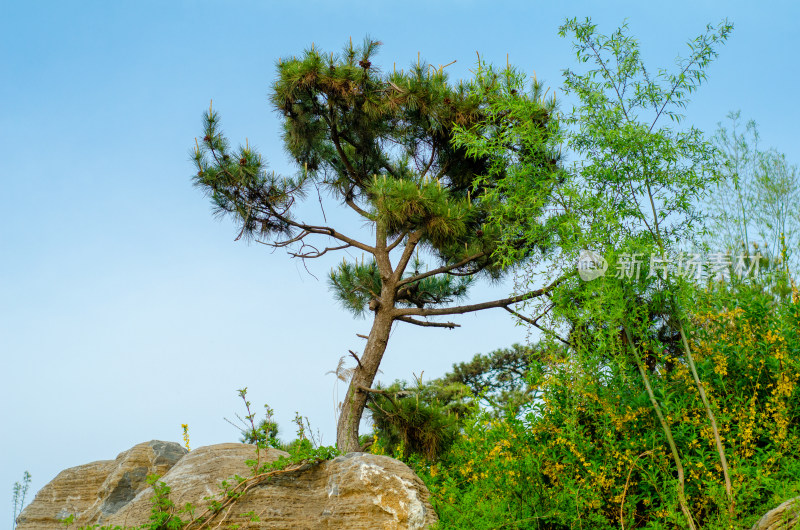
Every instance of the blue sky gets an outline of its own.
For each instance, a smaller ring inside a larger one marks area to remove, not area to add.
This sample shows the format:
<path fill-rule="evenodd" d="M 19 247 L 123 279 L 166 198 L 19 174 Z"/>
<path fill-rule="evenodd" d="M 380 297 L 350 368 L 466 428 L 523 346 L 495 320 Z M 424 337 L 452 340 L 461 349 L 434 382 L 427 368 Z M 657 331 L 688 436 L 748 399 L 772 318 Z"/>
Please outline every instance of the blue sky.
<path fill-rule="evenodd" d="M 797 86 L 798 8 L 791 2 L 773 2 L 768 9 L 749 2 L 498 2 L 492 5 L 470 1 L 302 3 L 186 1 L 4 2 L 0 22 L 0 177 L 4 205 L 0 212 L 0 426 L 0 495 L 29 469 L 35 492 L 64 468 L 111 457 L 137 443 L 153 439 L 181 441 L 180 423 L 188 423 L 193 447 L 236 440 L 237 432 L 222 419 L 243 411 L 235 390 L 247 386 L 254 405 L 271 404 L 287 439 L 295 410 L 307 415 L 326 443 L 334 442 L 334 377 L 326 374 L 349 349 L 358 350 L 370 323 L 353 319 L 334 303 L 324 281 L 331 261 L 308 264 L 318 282 L 284 254 L 236 241 L 232 222 L 214 220 L 208 200 L 191 183 L 190 147 L 201 129 L 201 115 L 212 97 L 230 137 L 256 145 L 279 173 L 294 173 L 278 139 L 279 120 L 266 101 L 276 60 L 312 45 L 336 52 L 350 36 L 359 41 L 367 34 L 385 43 L 378 60 L 385 68 L 414 62 L 418 53 L 435 65 L 459 61 L 448 68 L 453 79 L 467 78 L 477 50 L 492 63 L 509 59 L 558 90 L 562 68 L 575 66 L 570 43 L 556 34 L 565 16 L 591 17 L 607 33 L 627 19 L 649 65 L 670 67 L 689 39 L 727 16 L 736 28 L 687 112 L 688 122 L 708 132 L 733 109 L 759 122 L 764 146 L 775 146 L 797 164 L 800 111 L 794 101 Z M 458 318 L 463 327 L 454 331 L 399 327 L 393 333 L 379 379 L 441 376 L 453 363 L 527 338 L 500 310 Z M 477 289 L 474 300 L 507 295 L 511 284 Z M 10 503 L 0 502 L 0 521 L 11 521 Z"/>

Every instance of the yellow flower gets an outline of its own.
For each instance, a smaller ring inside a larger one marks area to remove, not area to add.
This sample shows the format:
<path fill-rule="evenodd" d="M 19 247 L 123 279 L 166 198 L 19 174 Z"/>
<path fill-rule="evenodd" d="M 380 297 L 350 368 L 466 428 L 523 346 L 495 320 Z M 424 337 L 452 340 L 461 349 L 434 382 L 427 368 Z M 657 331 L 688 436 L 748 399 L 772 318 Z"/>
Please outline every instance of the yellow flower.
<path fill-rule="evenodd" d="M 188 452 L 190 450 L 188 428 L 188 424 L 181 424 L 182 429 L 183 431 L 183 435 L 184 445 Z"/>

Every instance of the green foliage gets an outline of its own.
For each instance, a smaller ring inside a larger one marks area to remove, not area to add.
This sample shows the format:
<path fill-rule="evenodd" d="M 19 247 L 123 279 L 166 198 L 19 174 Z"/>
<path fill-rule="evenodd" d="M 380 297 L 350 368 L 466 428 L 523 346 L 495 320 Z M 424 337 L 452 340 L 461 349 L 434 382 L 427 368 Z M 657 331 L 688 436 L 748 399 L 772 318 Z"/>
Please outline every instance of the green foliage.
<path fill-rule="evenodd" d="M 732 29 L 726 22 L 689 42 L 690 56 L 679 60 L 677 73 L 660 70 L 655 76 L 643 65 L 637 41 L 628 35 L 625 26 L 606 37 L 591 22 L 572 19 L 561 27 L 562 36 L 572 35 L 579 65 L 590 64 L 588 71 L 564 70 L 564 90 L 578 99 L 575 107 L 560 119 L 557 136 L 543 137 L 517 127 L 518 135 L 547 150 L 551 138 L 557 138 L 577 160 L 565 166 L 553 192 L 560 211 L 551 216 L 559 250 L 546 274 L 567 279 L 558 285 L 548 300 L 540 298 L 535 318 L 521 317 L 546 331 L 548 337 L 568 345 L 573 358 L 578 344 L 598 343 L 625 336 L 625 348 L 613 356 L 599 348 L 580 356 L 587 369 L 601 369 L 613 362 L 638 371 L 653 410 L 666 437 L 676 469 L 681 510 L 688 526 L 694 528 L 684 493 L 685 474 L 671 428 L 650 381 L 649 351 L 675 350 L 676 338 L 684 334 L 680 300 L 686 286 L 665 274 L 609 275 L 589 283 L 568 274 L 583 251 L 590 249 L 604 257 L 613 272 L 627 256 L 643 256 L 663 260 L 693 239 L 702 216 L 695 206 L 706 188 L 719 178 L 714 169 L 714 149 L 696 128 L 673 129 L 658 122 L 666 116 L 679 125 L 687 98 L 705 80 L 705 70 Z M 522 184 L 513 189 L 518 211 L 529 201 L 534 209 L 539 207 L 539 197 L 526 191 L 525 178 L 519 179 Z M 526 234 L 529 245 L 541 236 L 525 224 L 509 224 L 508 219 L 492 218 L 492 223 L 506 225 L 506 230 Z M 486 143 L 471 133 L 456 140 L 483 149 Z M 513 257 L 519 253 L 513 244 L 504 243 L 498 252 Z M 503 143 L 489 144 L 490 153 L 501 153 L 507 148 Z M 536 274 L 530 274 L 529 283 L 540 282 Z M 685 355 L 696 377 L 689 351 Z M 715 423 L 712 411 L 708 410 L 710 423 Z M 719 449 L 724 468 L 724 452 Z"/>
<path fill-rule="evenodd" d="M 464 427 L 464 420 L 473 413 L 480 402 L 488 415 L 516 417 L 522 407 L 533 402 L 539 395 L 533 382 L 539 380 L 543 371 L 543 362 L 547 359 L 546 344 L 529 347 L 515 344 L 510 348 L 497 350 L 485 355 L 478 354 L 469 362 L 455 364 L 452 370 L 440 378 L 424 383 L 420 379 L 413 385 L 400 381 L 371 394 L 368 404 L 373 423 L 374 440 L 365 442 L 374 454 L 387 454 L 403 459 L 415 458 L 430 462 L 436 461 L 454 442 Z M 550 348 L 556 352 L 560 348 Z"/>
<path fill-rule="evenodd" d="M 336 297 L 343 307 L 359 317 L 365 316 L 370 300 L 380 298 L 381 282 L 377 265 L 374 260 L 367 263 L 348 263 L 344 261 L 336 268 L 331 270 L 329 277 L 329 283 Z"/>
<path fill-rule="evenodd" d="M 574 36 L 574 47 L 579 63 L 593 63 L 594 68 L 582 73 L 569 69 L 564 73 L 565 91 L 578 97 L 579 103 L 565 119 L 565 126 L 570 127 L 566 145 L 580 158 L 569 171 L 574 177 L 565 191 L 565 207 L 573 212 L 583 231 L 572 239 L 580 248 L 617 249 L 647 245 L 662 253 L 672 249 L 673 245 L 693 241 L 701 215 L 696 206 L 705 189 L 719 178 L 714 169 L 714 150 L 699 130 L 691 126 L 684 129 L 661 125 L 660 120 L 667 116 L 674 124 L 679 124 L 690 94 L 697 90 L 706 77 L 706 68 L 717 55 L 717 49 L 729 36 L 733 26 L 724 23 L 715 28 L 708 25 L 706 33 L 689 42 L 690 56 L 677 61 L 677 72 L 671 73 L 661 69 L 655 74 L 648 71 L 641 59 L 638 43 L 628 35 L 626 25 L 608 36 L 598 34 L 591 21 L 579 22 L 573 18 L 561 27 L 561 36 Z"/>
<path fill-rule="evenodd" d="M 406 459 L 413 455 L 433 462 L 450 447 L 459 434 L 463 419 L 469 413 L 471 397 L 468 387 L 458 384 L 450 384 L 436 380 L 425 384 L 420 381 L 413 387 L 404 382 L 398 382 L 371 395 L 367 406 L 371 413 L 375 438 L 370 450 L 375 454 L 386 454 Z"/>
<path fill-rule="evenodd" d="M 696 127 L 674 128 L 659 123 L 664 116 L 679 125 L 689 97 L 706 78 L 706 69 L 733 28 L 725 21 L 717 27 L 707 26 L 705 33 L 689 42 L 690 55 L 678 60 L 675 74 L 662 70 L 652 76 L 641 59 L 638 45 L 624 26 L 607 37 L 598 33 L 589 20 L 582 22 L 572 19 L 561 28 L 561 35 L 572 34 L 578 61 L 594 65 L 587 73 L 565 70 L 565 88 L 581 101 L 565 121 L 571 128 L 567 144 L 584 161 L 572 168 L 570 186 L 565 186 L 565 195 L 582 231 L 573 238 L 573 252 L 588 248 L 600 251 L 613 267 L 626 256 L 644 256 L 650 259 L 650 273 L 619 274 L 572 287 L 578 302 L 555 301 L 554 316 L 563 315 L 573 328 L 570 343 L 585 370 L 614 370 L 636 366 L 677 477 L 674 483 L 681 518 L 688 528 L 696 528 L 687 488 L 688 469 L 676 438 L 677 428 L 660 396 L 663 390 L 651 374 L 657 366 L 646 359 L 679 351 L 699 392 L 715 442 L 728 501 L 729 516 L 733 517 L 734 503 L 726 456 L 715 415 L 709 403 L 685 337 L 685 311 L 689 286 L 681 277 L 654 272 L 654 260 L 668 261 L 678 249 L 692 242 L 703 218 L 696 205 L 707 187 L 716 181 L 714 150 Z M 587 344 L 615 344 L 621 342 L 622 348 L 585 348 Z"/>
<path fill-rule="evenodd" d="M 152 475 L 147 477 L 147 482 L 153 489 L 154 494 L 151 500 L 153 506 L 151 511 L 149 528 L 152 530 L 179 530 L 188 524 L 182 520 L 177 513 L 176 506 L 169 497 L 171 489 L 167 484 L 159 480 L 160 476 Z M 187 508 L 181 511 L 189 511 Z"/>
<path fill-rule="evenodd" d="M 435 461 L 450 447 L 464 427 L 464 421 L 480 403 L 484 406 L 487 414 L 516 416 L 522 407 L 534 401 L 538 395 L 534 386 L 529 383 L 541 377 L 545 345 L 526 347 L 515 344 L 510 348 L 496 350 L 486 355 L 477 354 L 470 362 L 455 364 L 452 370 L 440 378 L 424 383 L 420 379 L 413 385 L 400 381 L 371 394 L 367 405 L 372 417 L 374 436 L 373 442 L 365 441 L 373 453 L 390 455 L 404 459 L 414 457 L 431 462 Z"/>
<path fill-rule="evenodd" d="M 536 386 L 543 376 L 545 363 L 563 356 L 562 348 L 544 344 L 526 347 L 515 343 L 511 348 L 499 349 L 484 355 L 477 353 L 470 362 L 454 364 L 452 370 L 440 378 L 423 383 L 420 379 L 412 386 L 402 380 L 371 394 L 368 404 L 373 422 L 374 438 L 370 451 L 377 454 L 387 454 L 403 459 L 416 458 L 430 462 L 436 461 L 452 444 L 464 427 L 464 422 L 477 408 L 480 402 L 486 415 L 501 417 L 516 417 L 522 408 L 531 404 L 541 396 Z"/>
<path fill-rule="evenodd" d="M 270 440 L 277 439 L 278 433 L 278 425 L 269 419 L 263 419 L 257 424 L 255 434 L 251 431 L 244 432 L 240 442 L 250 444 L 265 443 Z"/>
<path fill-rule="evenodd" d="M 219 128 L 219 115 L 211 109 L 205 114 L 203 142 L 198 142 L 194 154 L 198 171 L 194 182 L 209 193 L 220 214 L 232 214 L 241 224 L 241 234 L 285 246 L 297 243 L 301 248 L 292 255 L 315 258 L 319 251 L 306 252 L 301 240 L 312 234 L 338 235 L 325 227 L 313 227 L 291 218 L 294 202 L 303 197 L 310 185 L 326 191 L 354 209 L 364 220 L 384 227 L 389 235 L 398 236 L 420 231 L 419 241 L 440 263 L 456 263 L 467 259 L 467 270 L 497 278 L 503 269 L 491 256 L 500 232 L 484 225 L 491 210 L 503 206 L 504 190 L 496 185 L 506 177 L 506 160 L 450 142 L 456 130 L 466 130 L 496 140 L 506 121 L 515 120 L 529 132 L 545 128 L 550 116 L 537 85 L 530 96 L 521 93 L 525 90 L 524 76 L 515 72 L 513 78 L 484 80 L 476 84 L 451 87 L 443 70 L 419 62 L 410 69 L 384 74 L 371 62 L 381 43 L 367 39 L 362 47 L 347 46 L 341 55 L 326 54 L 312 47 L 301 56 L 280 60 L 277 79 L 272 89 L 271 102 L 284 117 L 284 144 L 302 170 L 298 178 L 284 178 L 268 172 L 260 156 L 247 145 L 234 152 Z M 331 272 L 331 287 L 343 306 L 361 316 L 370 300 L 378 297 L 382 283 L 375 262 L 344 264 Z M 435 292 L 431 297 L 406 301 L 416 305 L 438 305 L 464 295 L 470 279 L 456 281 L 445 275 L 434 285 L 413 284 L 408 287 Z M 554 155 L 527 143 L 514 157 L 522 164 L 539 167 L 536 179 L 547 190 L 555 167 Z M 514 115 L 486 110 L 500 93 L 519 92 Z"/>
<path fill-rule="evenodd" d="M 484 193 L 486 205 L 486 222 L 481 227 L 498 242 L 498 251 L 492 255 L 504 266 L 513 266 L 535 254 L 548 255 L 560 241 L 562 217 L 553 212 L 558 200 L 554 196 L 564 177 L 560 167 L 561 135 L 558 120 L 553 119 L 556 108 L 555 97 L 546 100 L 546 92 L 535 77 L 529 89 L 526 74 L 510 65 L 501 71 L 479 59 L 474 79 L 469 86 L 471 92 L 484 102 L 482 120 L 472 125 L 460 124 L 455 128 L 453 144 L 466 150 L 469 155 L 487 161 L 486 170 L 475 181 L 474 188 Z"/>
<path fill-rule="evenodd" d="M 749 526 L 766 510 L 800 492 L 800 428 L 797 413 L 800 408 L 800 298 L 788 267 L 795 249 L 796 170 L 778 153 L 758 150 L 754 125 L 743 133 L 721 130 L 713 142 L 683 121 L 682 113 L 733 27 L 725 21 L 689 42 L 689 56 L 678 59 L 675 71 L 647 69 L 626 26 L 604 36 L 590 20 L 571 19 L 559 29 L 573 38 L 578 68 L 564 71 L 564 89 L 577 103 L 563 115 L 535 81 L 528 93 L 524 74 L 510 67 L 500 71 L 479 60 L 472 83 L 450 86 L 443 69 L 418 63 L 408 72 L 381 73 L 370 60 L 379 44 L 369 40 L 334 57 L 314 49 L 280 62 L 271 100 L 284 117 L 284 143 L 302 171 L 294 180 L 276 177 L 247 146 L 234 153 L 218 130 L 218 117 L 209 109 L 203 143 L 196 146 L 197 183 L 209 192 L 220 210 L 235 215 L 244 233 L 280 248 L 296 244 L 294 255 L 305 259 L 352 246 L 371 254 L 370 259 L 343 264 L 330 273 L 330 284 L 341 305 L 360 316 L 389 302 L 392 318 L 427 326 L 408 317 L 462 313 L 464 308 L 441 308 L 464 296 L 477 274 L 493 279 L 537 256 L 551 260 L 527 279 L 532 284 L 543 274 L 555 282 L 530 318 L 499 304 L 547 335 L 536 347 L 500 350 L 458 365 L 440 381 L 368 389 L 375 374 L 353 379 L 352 391 L 364 394 L 376 428 L 371 451 L 405 458 L 428 483 L 443 528 L 724 528 Z M 703 201 L 716 185 L 736 207 L 717 217 L 749 249 L 751 227 L 770 242 L 762 276 L 721 284 L 710 274 L 705 283 L 653 272 L 654 263 L 706 240 Z M 332 228 L 301 223 L 290 216 L 292 206 L 312 185 L 329 193 L 369 222 L 377 237 L 375 247 L 350 239 Z M 333 450 L 315 447 L 298 417 L 298 439 L 287 446 L 293 456 L 274 465 L 280 467 L 332 457 Z M 605 258 L 610 274 L 590 282 L 579 280 L 572 271 L 579 254 L 589 248 Z M 330 236 L 343 244 L 319 250 L 302 241 L 309 235 Z M 644 256 L 642 270 L 625 275 L 625 257 Z M 258 432 L 250 413 L 253 437 L 262 448 L 278 442 Z M 275 468 L 252 461 L 254 474 L 269 475 Z M 420 249 L 439 266 L 427 274 Z M 388 254 L 402 248 L 400 264 L 393 270 Z M 520 302 L 536 292 L 522 283 Z M 357 426 L 361 412 L 341 416 Z M 384 348 L 371 348 L 379 363 Z"/>
<path fill-rule="evenodd" d="M 597 358 L 596 350 L 604 350 L 607 358 L 626 355 L 620 335 L 608 336 L 605 341 L 579 345 L 573 358 L 550 358 L 538 389 L 542 397 L 528 407 L 524 419 L 480 413 L 467 419 L 463 433 L 438 462 L 416 462 L 416 468 L 431 490 L 442 528 L 572 528 L 579 522 L 586 528 L 669 528 L 686 527 L 678 506 L 673 465 L 663 432 L 654 416 L 640 376 L 618 361 L 593 368 L 584 361 Z M 730 518 L 714 440 L 702 402 L 687 365 L 681 361 L 667 368 L 668 357 L 658 356 L 658 370 L 652 376 L 658 398 L 673 428 L 673 434 L 686 469 L 686 498 L 699 528 L 749 528 L 768 510 L 800 493 L 800 460 L 795 449 L 800 443 L 800 333 L 800 293 L 777 303 L 760 285 L 719 285 L 695 292 L 690 341 L 704 387 L 719 420 L 730 464 L 736 510 Z"/>
<path fill-rule="evenodd" d="M 278 426 L 273 420 L 273 411 L 268 405 L 264 405 L 266 412 L 266 417 L 257 427 L 255 423 L 255 415 L 250 409 L 251 404 L 247 399 L 247 387 L 237 390 L 248 413 L 243 419 L 249 423 L 249 429 L 242 429 L 243 437 L 247 440 L 252 440 L 257 449 L 256 459 L 246 461 L 251 468 L 253 477 L 305 464 L 314 464 L 337 457 L 340 453 L 333 447 L 319 445 L 314 438 L 308 419 L 296 414 L 295 421 L 297 428 L 297 438 L 286 445 L 277 439 Z M 263 462 L 260 455 L 261 451 L 272 448 L 288 452 L 289 456 L 281 456 L 273 462 Z"/>
<path fill-rule="evenodd" d="M 289 452 L 288 456 L 280 456 L 276 461 L 264 463 L 259 466 L 259 462 L 250 461 L 254 474 L 262 474 L 300 466 L 308 464 L 315 464 L 332 459 L 341 454 L 334 446 L 322 446 L 314 439 L 308 419 L 301 416 L 297 413 L 294 420 L 297 427 L 297 439 L 287 444 L 280 443 L 274 437 L 269 443 L 271 447 Z M 261 449 L 265 448 L 263 442 L 256 445 Z"/>
<path fill-rule="evenodd" d="M 412 460 L 431 486 L 444 527 L 496 528 L 503 526 L 542 527 L 644 527 L 725 526 L 752 520 L 766 504 L 787 493 L 774 488 L 775 499 L 743 494 L 744 490 L 765 492 L 763 460 L 755 473 L 748 471 L 746 442 L 752 431 L 740 418 L 754 407 L 762 435 L 758 444 L 772 462 L 780 460 L 782 484 L 797 484 L 797 464 L 782 442 L 798 433 L 791 430 L 797 367 L 779 363 L 767 382 L 751 384 L 724 379 L 718 352 L 746 342 L 743 335 L 729 337 L 702 323 L 699 311 L 710 304 L 692 284 L 665 274 L 617 275 L 590 282 L 567 280 L 556 288 L 543 306 L 548 340 L 559 339 L 567 348 L 547 347 L 529 381 L 539 396 L 531 402 L 524 420 L 515 415 L 479 415 L 464 425 L 464 435 L 436 462 Z M 704 217 L 698 207 L 705 191 L 722 176 L 715 170 L 716 150 L 695 127 L 680 128 L 681 110 L 705 78 L 705 71 L 732 29 L 726 22 L 690 42 L 690 57 L 678 60 L 678 71 L 650 73 L 641 61 L 638 46 L 623 27 L 609 36 L 600 35 L 591 21 L 568 20 L 561 35 L 573 34 L 578 62 L 594 65 L 587 72 L 565 71 L 565 89 L 578 98 L 578 105 L 557 124 L 549 123 L 550 136 L 527 131 L 513 120 L 507 122 L 502 138 L 522 138 L 543 152 L 559 140 L 579 161 L 564 167 L 552 191 L 561 210 L 532 224 L 507 222 L 529 204 L 538 212 L 538 197 L 522 172 L 504 183 L 512 210 L 494 209 L 488 223 L 513 236 L 502 239 L 498 253 L 513 259 L 519 251 L 512 238 L 521 234 L 530 246 L 542 238 L 538 230 L 551 221 L 550 243 L 557 243 L 561 254 L 548 273 L 562 277 L 583 249 L 594 249 L 606 258 L 612 273 L 627 255 L 666 257 L 699 237 Z M 514 142 L 490 141 L 470 128 L 461 128 L 456 142 L 491 159 L 500 159 Z M 773 316 L 796 331 L 794 303 L 784 295 L 767 299 L 785 305 Z M 783 358 L 780 348 L 768 347 L 754 354 L 765 360 Z M 497 108 L 513 109 L 514 97 L 509 93 L 498 99 Z M 489 68 L 479 71 L 479 78 L 489 80 L 497 77 Z M 719 399 L 731 386 L 739 386 L 743 392 Z M 733 297 L 745 301 L 750 295 L 742 290 Z M 714 349 L 706 349 L 709 338 L 719 341 Z M 506 156 L 512 172 L 518 161 Z M 769 395 L 751 396 L 765 387 Z M 536 325 L 541 316 L 525 320 Z M 668 116 L 672 126 L 659 123 Z M 478 373 L 490 363 L 475 366 Z"/>
<path fill-rule="evenodd" d="M 710 208 L 714 216 L 713 230 L 708 237 L 710 242 L 729 252 L 760 253 L 780 268 L 797 274 L 800 257 L 796 250 L 800 245 L 800 216 L 797 206 L 800 201 L 800 177 L 797 166 L 788 163 L 785 155 L 774 149 L 763 150 L 759 145 L 759 135 L 756 123 L 751 120 L 745 123 L 743 131 L 740 122 L 741 115 L 739 111 L 728 114 L 729 128 L 719 123 L 714 142 L 719 151 L 722 170 L 725 177 L 719 184 L 710 201 Z"/>
<path fill-rule="evenodd" d="M 360 317 L 365 315 L 371 300 L 379 299 L 382 287 L 379 270 L 374 260 L 367 263 L 348 263 L 344 261 L 330 272 L 329 283 L 336 297 L 345 309 Z M 463 299 L 473 280 L 472 276 L 459 277 L 449 276 L 430 276 L 411 282 L 397 291 L 396 302 L 400 307 L 422 307 L 446 304 Z M 410 262 L 414 272 L 406 274 L 404 278 L 412 278 L 418 274 L 424 265 L 417 257 Z"/>
<path fill-rule="evenodd" d="M 209 194 L 219 213 L 231 215 L 241 227 L 240 234 L 272 247 L 287 249 L 291 256 L 306 259 L 352 248 L 362 251 L 367 259 L 343 263 L 331 271 L 328 283 L 341 305 L 358 317 L 374 312 L 373 327 L 342 405 L 336 440 L 342 450 L 358 450 L 358 428 L 365 404 L 361 388 L 373 384 L 394 321 L 421 326 L 453 328 L 456 324 L 425 319 L 512 305 L 518 300 L 505 298 L 479 304 L 456 306 L 476 279 L 498 280 L 516 266 L 548 252 L 553 241 L 545 209 L 560 178 L 557 151 L 553 146 L 550 123 L 553 104 L 547 103 L 537 83 L 528 95 L 525 76 L 512 69 L 499 74 L 479 63 L 480 74 L 474 83 L 451 85 L 443 66 L 436 68 L 419 60 L 408 69 L 383 73 L 372 61 L 381 43 L 367 38 L 361 46 L 347 45 L 338 56 L 312 47 L 299 56 L 280 59 L 270 97 L 273 108 L 283 116 L 283 143 L 300 172 L 292 179 L 276 176 L 247 142 L 235 152 L 219 127 L 219 116 L 210 108 L 204 116 L 204 137 L 194 145 L 195 183 Z M 358 216 L 371 233 L 372 241 L 354 239 L 333 227 L 294 218 L 297 203 L 313 188 L 322 203 L 323 192 Z M 514 200 L 512 182 L 525 178 L 527 189 L 536 194 L 536 202 Z M 483 148 L 453 140 L 465 133 L 504 150 Z M 516 226 L 535 226 L 539 237 L 534 243 Z M 516 249 L 513 257 L 495 252 L 501 243 Z M 491 217 L 508 219 L 510 231 L 502 223 L 490 222 Z M 528 298 L 544 295 L 539 289 L 527 293 Z M 321 238 L 326 246 L 309 242 Z"/>
<path fill-rule="evenodd" d="M 265 413 L 265 417 L 256 424 L 255 419 L 255 413 L 251 411 L 250 407 L 251 403 L 246 399 L 247 388 L 246 387 L 238 391 L 240 396 L 243 400 L 248 414 L 243 418 L 237 414 L 236 416 L 240 423 L 240 426 L 225 418 L 225 420 L 239 430 L 241 434 L 240 442 L 256 445 L 260 443 L 265 446 L 277 446 L 278 443 L 277 438 L 279 430 L 277 423 L 274 420 L 274 412 L 268 405 L 264 405 Z"/>
<path fill-rule="evenodd" d="M 545 348 L 559 349 L 559 347 L 538 344 L 531 346 L 514 344 L 509 348 L 499 349 L 484 355 L 476 354 L 470 362 L 454 364 L 452 371 L 442 377 L 442 382 L 462 384 L 469 388 L 474 396 L 479 397 L 491 410 L 501 414 L 508 413 L 515 415 L 519 408 L 537 398 L 535 388 L 528 383 L 530 379 L 536 380 L 542 370 L 542 361 L 548 354 Z"/>

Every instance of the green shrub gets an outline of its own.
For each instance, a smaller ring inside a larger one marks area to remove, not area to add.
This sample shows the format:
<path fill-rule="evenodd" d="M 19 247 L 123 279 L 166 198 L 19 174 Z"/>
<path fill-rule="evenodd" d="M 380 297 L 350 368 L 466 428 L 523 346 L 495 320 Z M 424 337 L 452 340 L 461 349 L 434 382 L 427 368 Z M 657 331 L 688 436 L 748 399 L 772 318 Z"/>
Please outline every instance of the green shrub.
<path fill-rule="evenodd" d="M 678 505 L 675 466 L 636 369 L 630 368 L 619 333 L 608 333 L 603 341 L 578 346 L 572 356 L 553 356 L 540 375 L 540 398 L 520 417 L 499 417 L 483 412 L 469 418 L 450 450 L 436 463 L 415 459 L 410 460 L 431 490 L 433 503 L 441 519 L 440 528 L 681 528 L 686 525 Z M 655 360 L 650 372 L 653 389 L 671 427 L 684 468 L 687 503 L 697 524 L 703 528 L 749 526 L 775 505 L 800 493 L 800 424 L 797 419 L 800 406 L 800 298 L 796 289 L 791 297 L 778 298 L 763 286 L 717 284 L 695 293 L 690 340 L 700 376 L 718 422 L 728 460 L 733 488 L 735 513 L 729 517 L 719 458 L 704 407 L 685 362 L 662 352 L 653 352 Z"/>

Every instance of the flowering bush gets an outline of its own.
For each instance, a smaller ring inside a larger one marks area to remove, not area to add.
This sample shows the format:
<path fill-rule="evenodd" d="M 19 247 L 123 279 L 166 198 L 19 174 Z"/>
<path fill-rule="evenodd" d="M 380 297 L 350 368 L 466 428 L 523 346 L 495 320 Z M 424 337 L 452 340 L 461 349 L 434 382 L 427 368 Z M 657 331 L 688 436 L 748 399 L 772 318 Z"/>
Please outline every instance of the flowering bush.
<path fill-rule="evenodd" d="M 637 371 L 626 360 L 620 334 L 609 331 L 603 341 L 577 347 L 572 355 L 552 358 L 538 376 L 539 398 L 519 417 L 498 417 L 482 412 L 471 417 L 451 449 L 436 463 L 417 459 L 412 462 L 431 490 L 442 528 L 678 528 L 686 525 L 678 504 L 674 463 Z M 665 352 L 651 352 L 655 359 L 650 375 L 655 393 L 669 423 L 683 463 L 687 503 L 697 524 L 702 528 L 751 526 L 764 512 L 800 492 L 800 424 L 797 417 L 800 410 L 800 297 L 795 289 L 791 297 L 777 298 L 762 287 L 715 285 L 695 293 L 690 342 L 709 402 L 714 410 L 727 456 L 734 498 L 733 515 L 729 514 L 720 461 L 706 413 L 685 362 Z"/>

